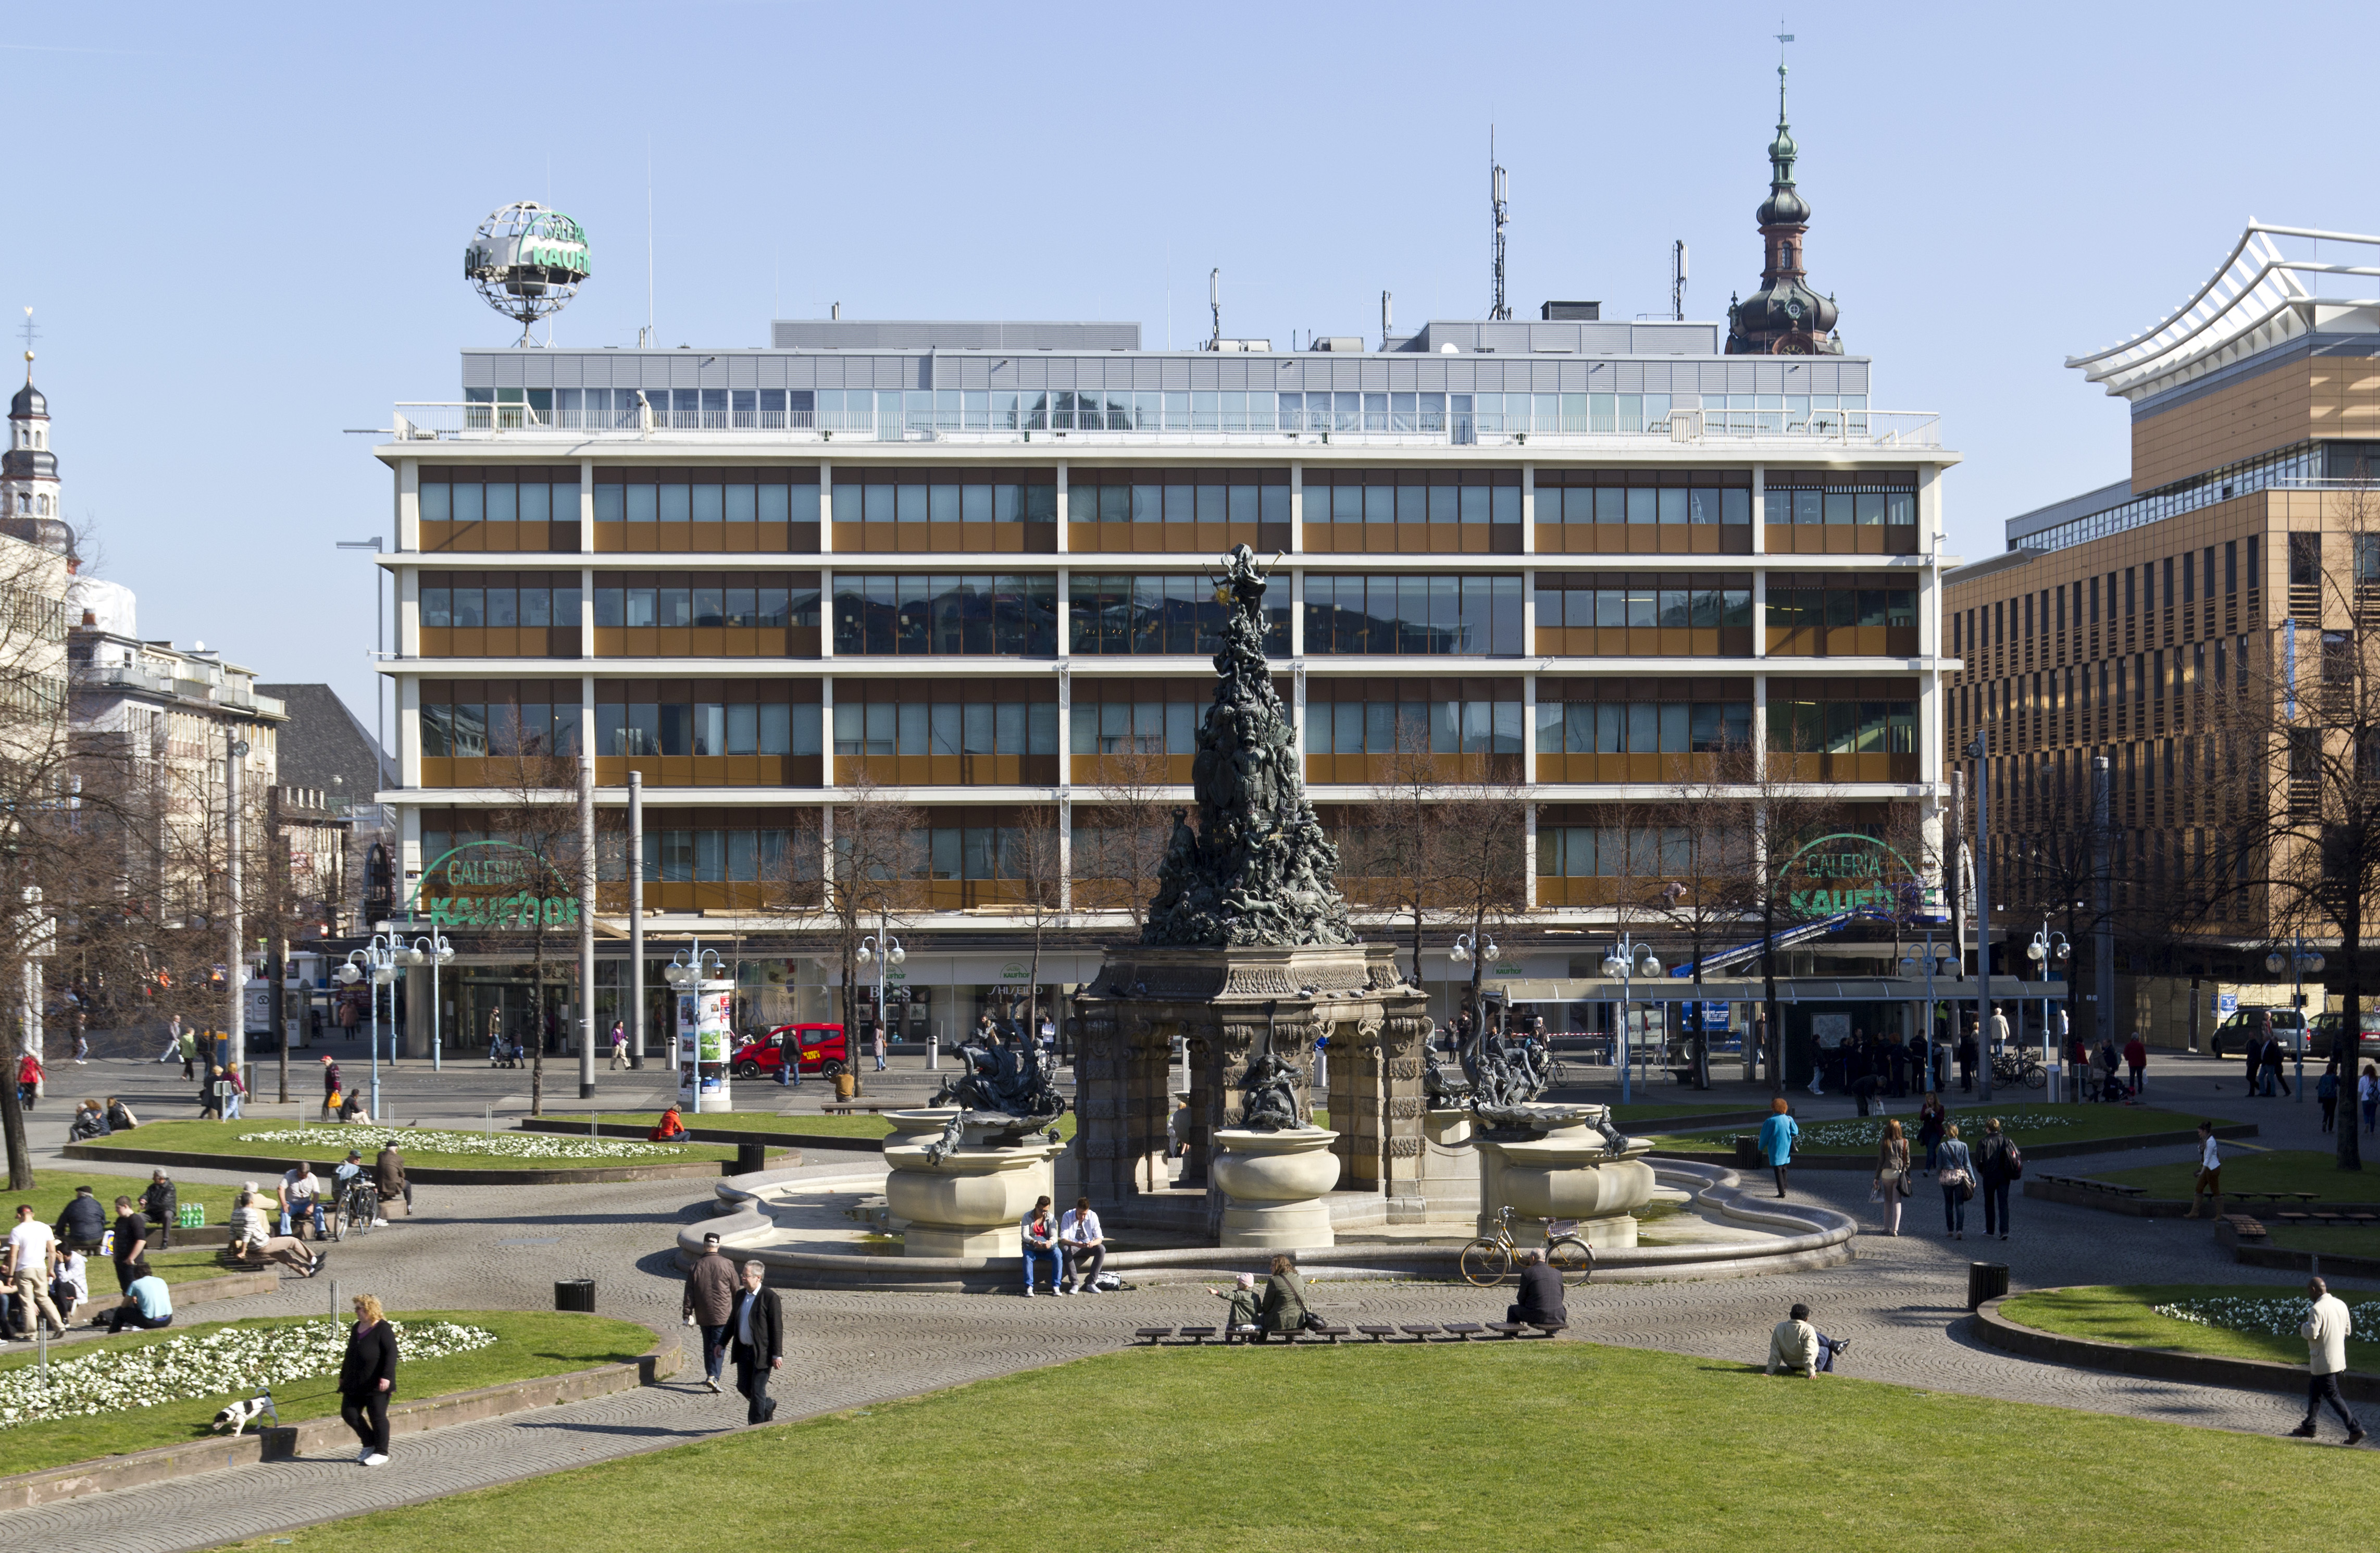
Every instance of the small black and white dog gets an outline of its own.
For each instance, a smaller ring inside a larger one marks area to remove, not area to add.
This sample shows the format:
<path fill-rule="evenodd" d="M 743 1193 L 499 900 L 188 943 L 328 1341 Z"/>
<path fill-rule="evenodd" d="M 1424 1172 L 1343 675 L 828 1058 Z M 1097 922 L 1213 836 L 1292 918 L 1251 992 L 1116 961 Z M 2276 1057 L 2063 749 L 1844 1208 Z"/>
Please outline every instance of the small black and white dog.
<path fill-rule="evenodd" d="M 212 1429 L 235 1437 L 242 1435 L 248 1426 L 266 1414 L 278 1424 L 277 1411 L 268 1391 L 248 1400 L 232 1402 L 217 1413 L 212 1421 Z"/>

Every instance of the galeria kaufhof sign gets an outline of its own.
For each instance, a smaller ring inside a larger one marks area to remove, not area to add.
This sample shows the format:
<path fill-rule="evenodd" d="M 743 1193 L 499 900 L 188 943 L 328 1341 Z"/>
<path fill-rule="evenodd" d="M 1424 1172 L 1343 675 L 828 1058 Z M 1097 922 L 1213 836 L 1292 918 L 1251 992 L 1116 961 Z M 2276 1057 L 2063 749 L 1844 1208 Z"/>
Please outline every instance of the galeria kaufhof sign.
<path fill-rule="evenodd" d="M 560 882 L 552 867 L 535 852 L 516 843 L 491 841 L 467 843 L 446 852 L 426 867 L 414 887 L 410 903 L 416 916 L 426 916 L 432 926 L 533 930 L 539 927 L 577 928 L 581 919 L 577 896 L 544 893 Z"/>
<path fill-rule="evenodd" d="M 1795 916 L 1818 918 L 1862 908 L 1909 915 L 1934 904 L 1938 895 L 1898 851 L 1880 840 L 1858 833 L 1841 832 L 1817 838 L 1800 848 L 1781 871 L 1789 882 L 1788 908 Z"/>

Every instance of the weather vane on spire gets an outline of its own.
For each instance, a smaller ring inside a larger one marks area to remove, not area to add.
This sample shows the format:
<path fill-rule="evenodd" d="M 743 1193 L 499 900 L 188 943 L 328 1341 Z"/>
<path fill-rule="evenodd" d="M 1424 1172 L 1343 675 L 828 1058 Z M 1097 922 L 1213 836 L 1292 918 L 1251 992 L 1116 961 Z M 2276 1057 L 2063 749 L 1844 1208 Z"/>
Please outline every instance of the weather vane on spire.
<path fill-rule="evenodd" d="M 33 344 L 39 333 L 32 321 L 33 308 L 29 306 L 24 308 L 25 319 L 20 330 L 25 344 L 24 359 L 27 365 L 27 382 L 30 383 L 31 365 L 35 358 Z"/>

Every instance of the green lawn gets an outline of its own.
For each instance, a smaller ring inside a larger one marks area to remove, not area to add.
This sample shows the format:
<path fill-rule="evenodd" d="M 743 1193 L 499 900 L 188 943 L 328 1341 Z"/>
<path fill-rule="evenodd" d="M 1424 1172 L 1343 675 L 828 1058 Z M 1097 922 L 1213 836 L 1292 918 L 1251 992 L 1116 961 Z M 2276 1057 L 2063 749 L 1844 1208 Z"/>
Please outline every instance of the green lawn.
<path fill-rule="evenodd" d="M 2083 1102 L 2047 1103 L 2020 1100 L 1985 1107 L 1953 1108 L 1949 1115 L 1971 1146 L 1982 1137 L 1985 1121 L 1996 1116 L 2021 1146 L 2088 1141 L 2157 1134 L 2191 1134 L 2200 1119 L 2197 1115 L 2146 1107 L 2129 1107 Z M 1802 1122 L 1802 1139 L 1796 1153 L 1864 1156 L 1874 1154 L 1886 1117 Z M 1658 1147 L 1680 1151 L 1728 1150 L 1737 1135 L 1748 1135 L 1754 1129 L 1734 1127 L 1706 1132 L 1666 1135 L 1656 1140 Z M 1901 1100 L 1890 1119 L 1899 1121 L 1913 1147 L 1917 1123 L 1914 1104 Z"/>
<path fill-rule="evenodd" d="M 444 1318 L 483 1328 L 500 1338 L 496 1344 L 456 1356 L 400 1366 L 397 1392 L 400 1401 L 632 1360 L 653 1344 L 653 1333 L 638 1324 L 565 1313 L 426 1311 L 390 1313 L 400 1320 Z M 207 1399 L 0 1429 L 0 1456 L 10 1472 L 21 1472 L 165 1446 L 206 1436 L 212 1416 L 233 1396 L 227 1393 Z M 337 1414 L 336 1372 L 274 1389 L 273 1397 L 284 1423 Z M 99 1349 L 147 1346 L 174 1336 L 240 1327 L 285 1326 L 290 1317 L 181 1327 L 178 1313 L 176 1327 L 160 1332 L 129 1332 L 53 1354 L 54 1361 Z M 0 1359 L 0 1372 L 33 1364 L 37 1357 L 29 1346 Z"/>
<path fill-rule="evenodd" d="M 1741 1110 L 1748 1112 L 1763 1109 L 1754 1105 L 1731 1105 L 1715 1098 L 1701 1103 L 1616 1104 L 1610 1107 L 1615 1121 L 1627 1122 L 1655 1121 L 1682 1116 L 1706 1116 Z"/>
<path fill-rule="evenodd" d="M 2225 1149 L 2222 1154 L 2222 1183 L 2230 1191 L 2310 1191 L 2325 1200 L 2350 1202 L 2380 1202 L 2380 1159 L 2357 1171 L 2340 1172 L 2330 1151 L 2284 1150 L 2258 1151 Z M 2096 1179 L 2145 1187 L 2150 1197 L 2190 1199 L 2197 1172 L 2195 1163 L 2178 1163 L 2095 1173 Z"/>
<path fill-rule="evenodd" d="M 768 1135 L 827 1135 L 873 1139 L 890 1134 L 892 1123 L 876 1112 L 836 1115 L 799 1112 L 738 1111 L 724 1112 L 680 1113 L 688 1128 L 708 1128 Z M 601 1122 L 628 1124 L 648 1128 L 658 1123 L 659 1111 L 598 1113 Z M 1077 1122 L 1071 1109 L 1056 1123 L 1063 1138 L 1073 1138 Z M 567 1119 L 567 1113 L 550 1113 L 549 1120 L 557 1115 Z"/>
<path fill-rule="evenodd" d="M 1831 1377 L 1768 1377 L 1743 1364 L 1565 1341 L 1545 1343 L 1132 1350 L 776 1429 L 756 1430 L 283 1535 L 298 1553 L 430 1553 L 498 1546 L 512 1553 L 644 1553 L 698 1504 L 704 1547 L 1037 1553 L 1051 1546 L 1135 1548 L 1139 1553 L 1483 1553 L 1537 1543 L 1632 1553 L 1792 1553 L 1892 1547 L 2022 1547 L 2029 1553 L 2328 1549 L 2339 1539 L 2338 1518 L 2306 1515 L 2309 1504 L 2361 1502 L 2372 1482 L 2365 1457 L 2212 1430 Z M 1992 1470 L 2016 1446 L 2056 1471 Z M 789 1370 L 779 1388 L 798 1407 L 803 1378 Z M 1766 1331 L 1744 1331 L 1742 1350 L 1765 1354 Z"/>
<path fill-rule="evenodd" d="M 118 1195 L 132 1196 L 136 1204 L 150 1183 L 146 1171 L 125 1174 L 98 1174 L 76 1171 L 41 1170 L 35 1173 L 35 1185 L 28 1192 L 9 1192 L 0 1187 L 0 1221 L 14 1223 L 14 1208 L 20 1204 L 31 1204 L 41 1223 L 54 1224 L 79 1186 L 90 1185 L 112 1223 L 115 1217 L 114 1199 Z M 227 1223 L 233 1189 L 176 1181 L 182 1200 L 205 1204 L 212 1222 Z"/>
<path fill-rule="evenodd" d="M 2194 1285 L 2098 1286 L 2029 1293 L 2010 1299 L 2000 1307 L 2003 1315 L 2021 1325 L 2107 1341 L 2192 1353 L 2303 1365 L 2307 1356 L 2306 1343 L 2292 1331 L 2277 1334 L 2224 1329 L 2155 1315 L 2151 1306 L 2184 1301 L 2233 1297 L 2284 1302 L 2295 1309 L 2304 1305 L 2301 1285 Z M 2339 1292 L 2354 1312 L 2357 1333 L 2380 1331 L 2380 1295 Z M 2380 1342 L 2351 1336 L 2347 1347 L 2350 1368 L 2368 1372 L 2380 1368 Z"/>
<path fill-rule="evenodd" d="M 2276 1246 L 2289 1250 L 2311 1252 L 2323 1256 L 2343 1256 L 2380 1260 L 2380 1228 L 2362 1226 L 2347 1227 L 2317 1227 L 2266 1224 L 2268 1241 Z"/>
<path fill-rule="evenodd" d="M 290 1130 L 296 1123 L 258 1118 L 227 1122 L 194 1121 L 146 1124 L 123 1147 L 167 1151 L 294 1161 L 301 1156 L 320 1167 L 341 1159 L 351 1145 L 339 1126 L 309 1127 L 306 1142 L 241 1142 L 241 1134 Z M 689 1143 L 671 1146 L 682 1153 L 638 1159 L 545 1159 L 437 1151 L 407 1146 L 400 1136 L 399 1147 L 409 1166 L 487 1170 L 538 1170 L 615 1167 L 734 1159 L 733 1145 Z M 510 1129 L 498 1129 L 499 1139 L 524 1136 Z M 480 1128 L 465 1126 L 442 1130 L 478 1133 Z M 210 1215 L 227 1222 L 228 1198 L 219 1216 Z M 367 1160 L 376 1152 L 376 1147 L 364 1147 Z"/>

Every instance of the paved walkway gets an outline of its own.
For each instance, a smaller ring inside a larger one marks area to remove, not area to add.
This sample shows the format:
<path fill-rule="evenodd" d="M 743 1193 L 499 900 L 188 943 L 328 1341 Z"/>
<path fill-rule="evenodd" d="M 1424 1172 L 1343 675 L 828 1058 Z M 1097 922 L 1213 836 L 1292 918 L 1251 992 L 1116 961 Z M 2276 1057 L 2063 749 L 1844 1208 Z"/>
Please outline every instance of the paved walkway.
<path fill-rule="evenodd" d="M 2210 1280 L 2296 1286 L 2295 1275 L 2239 1268 L 2216 1249 L 2206 1228 L 2018 1200 L 2013 1240 L 1949 1244 L 1939 1234 L 1939 1195 L 1920 1189 L 1899 1238 L 1863 1234 L 1854 1264 L 1820 1271 L 1748 1279 L 1595 1288 L 1572 1303 L 1577 1335 L 1741 1363 L 1765 1357 L 1767 1331 L 1793 1299 L 1810 1302 L 1829 1335 L 1853 1339 L 1845 1373 L 1924 1388 L 2272 1434 L 2298 1416 L 2290 1398 L 2069 1370 L 1979 1347 L 1961 1326 L 1969 1258 L 2007 1260 L 2015 1289 L 2076 1282 Z M 0 1545 L 122 1550 L 196 1549 L 680 1443 L 742 1426 L 742 1399 L 703 1390 L 697 1376 L 608 1399 L 400 1440 L 392 1467 L 362 1470 L 347 1456 L 263 1466 L 0 1516 Z M 553 1280 L 595 1277 L 601 1311 L 675 1333 L 680 1285 L 667 1253 L 674 1226 L 708 1216 L 699 1182 L 571 1187 L 420 1188 L 417 1219 L 335 1247 L 333 1271 L 345 1293 L 373 1291 L 393 1307 L 550 1307 Z M 778 1390 L 785 1421 L 1115 1349 L 1136 1325 L 1211 1321 L 1217 1307 L 1192 1285 L 1064 1299 L 784 1291 L 793 1340 Z M 2319 1147 L 2315 1106 L 2245 1098 L 2234 1065 L 2168 1059 L 2152 1070 L 2152 1090 L 2164 1103 L 2259 1121 L 2266 1146 Z M 1317 1304 L 1342 1319 L 1476 1319 L 1501 1297 L 1439 1284 L 1320 1285 Z M 273 1294 L 203 1306 L 207 1319 L 327 1309 L 325 1283 L 291 1280 Z M 1863 1176 L 1811 1171 L 1797 1180 L 1795 1193 L 1873 1220 Z M 2093 1157 L 2091 1166 L 2114 1170 L 2173 1152 Z M 864 1157 L 812 1154 L 812 1170 L 832 1174 Z M 1805 1117 L 1839 1113 L 1802 1095 Z M 451 1103 L 477 1111 L 476 1093 Z M 107 1074 L 126 1092 L 132 1074 Z"/>

